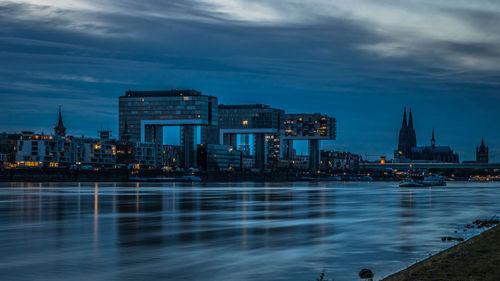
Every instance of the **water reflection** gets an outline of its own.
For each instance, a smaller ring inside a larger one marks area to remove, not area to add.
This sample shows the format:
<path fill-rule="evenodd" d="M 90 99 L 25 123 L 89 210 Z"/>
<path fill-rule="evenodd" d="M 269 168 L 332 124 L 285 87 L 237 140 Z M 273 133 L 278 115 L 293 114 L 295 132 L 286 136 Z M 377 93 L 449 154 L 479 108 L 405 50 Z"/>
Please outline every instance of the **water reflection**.
<path fill-rule="evenodd" d="M 438 237 L 448 234 L 461 224 L 467 223 L 478 217 L 486 217 L 499 213 L 500 189 L 498 183 L 482 184 L 454 183 L 445 188 L 421 189 L 400 189 L 393 183 L 292 183 L 180 184 L 100 183 L 12 183 L 0 185 L 0 246 L 3 254 L 0 258 L 0 274 L 11 280 L 74 280 L 81 279 L 104 280 L 216 280 L 220 279 L 269 280 L 311 280 L 324 267 L 335 280 L 353 280 L 361 267 L 371 267 L 380 276 L 387 274 L 446 246 Z"/>

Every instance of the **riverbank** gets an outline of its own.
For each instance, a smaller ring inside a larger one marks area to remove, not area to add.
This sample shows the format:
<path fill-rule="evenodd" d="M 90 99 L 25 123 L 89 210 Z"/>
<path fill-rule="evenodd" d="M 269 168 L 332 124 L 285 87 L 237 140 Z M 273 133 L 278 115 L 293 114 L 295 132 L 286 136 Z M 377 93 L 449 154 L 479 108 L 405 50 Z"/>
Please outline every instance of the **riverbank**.
<path fill-rule="evenodd" d="M 180 171 L 166 171 L 159 169 L 151 169 L 133 170 L 109 168 L 98 168 L 91 170 L 84 170 L 78 169 L 74 170 L 66 168 L 18 168 L 10 169 L 0 170 L 0 182 L 127 182 L 146 181 L 156 182 L 163 181 L 167 182 L 176 180 L 185 181 L 182 177 L 187 173 Z M 355 173 L 347 173 L 339 175 L 325 174 L 312 174 L 294 170 L 283 170 L 281 171 L 267 171 L 263 173 L 252 171 L 221 171 L 217 172 L 205 171 L 198 171 L 194 174 L 204 182 L 281 182 L 304 181 L 393 181 L 398 179 L 388 176 L 373 177 Z"/>
<path fill-rule="evenodd" d="M 456 245 L 433 256 L 415 264 L 408 268 L 385 278 L 381 281 L 417 281 L 450 280 L 474 280 L 489 281 L 498 280 L 500 273 L 500 225 L 486 231 L 462 243 Z"/>

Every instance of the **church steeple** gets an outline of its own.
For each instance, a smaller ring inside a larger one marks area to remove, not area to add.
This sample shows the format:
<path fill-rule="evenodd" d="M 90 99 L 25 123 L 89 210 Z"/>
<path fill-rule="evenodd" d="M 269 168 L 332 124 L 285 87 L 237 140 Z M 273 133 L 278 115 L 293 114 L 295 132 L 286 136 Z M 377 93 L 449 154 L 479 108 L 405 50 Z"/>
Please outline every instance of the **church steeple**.
<path fill-rule="evenodd" d="M 482 144 L 478 147 L 476 147 L 476 162 L 479 163 L 488 163 L 489 161 L 488 148 L 484 143 L 484 138 L 482 138 L 481 143 Z"/>
<path fill-rule="evenodd" d="M 434 148 L 435 148 L 435 135 L 434 130 L 433 128 L 431 142 L 431 147 Z"/>
<path fill-rule="evenodd" d="M 410 147 L 416 147 L 416 135 L 415 130 L 413 126 L 413 122 L 412 109 L 410 108 L 409 116 L 408 129 L 409 139 Z"/>
<path fill-rule="evenodd" d="M 413 129 L 413 123 L 412 112 L 411 107 L 409 113 L 409 118 L 408 127 L 411 129 Z"/>
<path fill-rule="evenodd" d="M 66 134 L 66 129 L 64 126 L 62 117 L 61 106 L 59 106 L 59 113 L 57 125 L 54 128 L 55 135 L 60 136 L 65 136 Z"/>
<path fill-rule="evenodd" d="M 406 106 L 404 109 L 403 121 L 402 124 L 402 128 L 407 128 L 408 124 L 407 126 L 407 121 Z"/>

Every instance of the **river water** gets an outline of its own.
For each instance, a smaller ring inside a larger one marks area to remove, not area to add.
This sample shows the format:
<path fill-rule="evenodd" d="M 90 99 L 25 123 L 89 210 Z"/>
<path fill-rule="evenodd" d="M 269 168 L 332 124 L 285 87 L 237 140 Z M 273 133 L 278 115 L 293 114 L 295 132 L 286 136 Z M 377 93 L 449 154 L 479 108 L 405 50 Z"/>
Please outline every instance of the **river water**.
<path fill-rule="evenodd" d="M 355 280 L 360 269 L 371 268 L 378 279 L 454 244 L 440 241 L 442 236 L 459 236 L 467 238 L 479 232 L 474 230 L 463 232 L 463 226 L 477 218 L 486 218 L 500 214 L 500 183 L 450 183 L 445 187 L 423 188 L 418 189 L 400 188 L 392 182 L 319 182 L 275 183 L 0 183 L 0 279 L 5 280 L 301 280 L 314 280 L 324 268 L 328 277 L 336 281 Z"/>

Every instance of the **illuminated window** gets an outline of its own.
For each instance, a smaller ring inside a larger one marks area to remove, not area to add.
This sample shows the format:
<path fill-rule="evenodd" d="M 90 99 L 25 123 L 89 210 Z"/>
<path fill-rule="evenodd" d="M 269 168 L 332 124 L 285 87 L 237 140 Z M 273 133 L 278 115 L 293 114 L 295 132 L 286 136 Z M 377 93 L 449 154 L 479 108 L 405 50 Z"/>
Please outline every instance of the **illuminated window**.
<path fill-rule="evenodd" d="M 245 120 L 241 123 L 244 125 L 248 125 L 248 120 Z"/>

